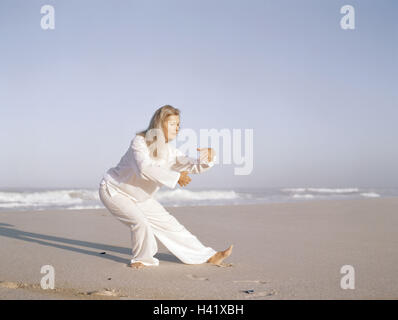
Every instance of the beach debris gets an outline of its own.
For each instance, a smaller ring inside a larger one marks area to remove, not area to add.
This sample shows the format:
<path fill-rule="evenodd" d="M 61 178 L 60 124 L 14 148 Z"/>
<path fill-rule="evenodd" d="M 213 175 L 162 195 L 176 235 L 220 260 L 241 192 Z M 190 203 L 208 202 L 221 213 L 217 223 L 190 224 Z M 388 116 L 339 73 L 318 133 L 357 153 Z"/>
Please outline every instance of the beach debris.
<path fill-rule="evenodd" d="M 111 280 L 113 278 L 109 278 L 106 280 Z"/>
<path fill-rule="evenodd" d="M 272 289 L 268 290 L 270 291 L 266 291 L 256 292 L 255 294 L 254 290 L 246 290 L 243 292 L 248 293 L 250 294 L 246 296 L 246 298 L 253 297 L 262 297 L 271 296 L 276 294 L 276 291 Z"/>
<path fill-rule="evenodd" d="M 243 292 L 250 294 L 254 293 L 254 289 L 251 289 L 247 290 L 243 290 Z"/>

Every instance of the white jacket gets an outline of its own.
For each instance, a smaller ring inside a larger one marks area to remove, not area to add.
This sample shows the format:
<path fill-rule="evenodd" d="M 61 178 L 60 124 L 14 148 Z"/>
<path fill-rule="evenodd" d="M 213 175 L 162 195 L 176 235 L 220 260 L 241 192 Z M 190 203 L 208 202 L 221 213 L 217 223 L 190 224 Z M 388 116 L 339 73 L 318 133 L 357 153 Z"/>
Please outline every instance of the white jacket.
<path fill-rule="evenodd" d="M 159 190 L 162 184 L 174 190 L 180 177 L 180 171 L 186 171 L 192 174 L 198 174 L 208 170 L 214 165 L 214 158 L 212 162 L 198 164 L 198 160 L 186 156 L 178 149 L 168 143 L 166 144 L 169 151 L 168 159 L 157 160 L 150 157 L 149 149 L 143 136 L 137 135 L 132 141 L 126 153 L 125 153 L 116 167 L 111 168 L 105 173 L 101 184 L 106 184 L 112 197 L 117 192 L 125 193 L 136 201 L 142 201 L 146 200 Z"/>

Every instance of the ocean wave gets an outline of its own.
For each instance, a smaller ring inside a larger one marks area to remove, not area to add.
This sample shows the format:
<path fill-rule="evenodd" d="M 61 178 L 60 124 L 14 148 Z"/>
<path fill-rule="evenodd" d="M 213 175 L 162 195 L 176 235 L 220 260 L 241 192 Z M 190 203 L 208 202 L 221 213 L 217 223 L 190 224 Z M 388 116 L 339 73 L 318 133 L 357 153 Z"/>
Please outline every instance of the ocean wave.
<path fill-rule="evenodd" d="M 358 193 L 360 189 L 356 188 L 283 188 L 285 189 L 280 189 L 284 192 L 290 192 L 294 193 L 299 192 L 297 193 L 305 192 L 309 192 L 327 194 L 341 194 L 354 193 Z"/>
<path fill-rule="evenodd" d="M 200 191 L 196 191 L 186 190 L 176 189 L 178 190 L 163 191 L 159 191 L 155 196 L 156 200 L 162 201 L 167 200 L 179 201 L 184 200 L 184 201 L 189 200 L 203 201 L 206 200 L 218 200 L 237 199 L 240 197 L 235 191 L 231 190 L 222 191 L 218 190 Z"/>
<path fill-rule="evenodd" d="M 364 197 L 380 197 L 380 194 L 374 193 L 375 192 L 372 192 L 368 193 L 361 193 L 360 195 Z"/>
<path fill-rule="evenodd" d="M 310 194 L 295 194 L 294 193 L 293 198 L 303 198 L 310 199 L 314 198 L 314 195 Z"/>
<path fill-rule="evenodd" d="M 398 197 L 398 188 L 379 189 L 371 188 L 362 189 L 354 188 L 250 188 L 224 189 L 198 189 L 194 190 L 177 188 L 172 190 L 164 189 L 159 190 L 154 196 L 161 204 L 168 207 L 222 205 L 258 204 L 263 203 L 319 200 L 328 199 L 356 199 L 386 197 Z M 0 211 L 50 210 L 61 210 L 102 209 L 104 207 L 99 198 L 98 189 L 77 189 L 38 190 L 32 189 L 19 192 L 12 190 L 8 191 L 4 189 L 0 191 Z"/>
<path fill-rule="evenodd" d="M 0 192 L 0 209 L 4 210 L 9 209 L 21 210 L 32 209 L 36 210 L 41 209 L 66 209 L 70 210 L 89 209 L 95 209 L 104 208 L 99 199 L 98 190 L 82 189 L 66 189 L 64 190 L 54 190 L 31 192 Z M 176 189 L 177 190 L 161 190 L 156 193 L 154 197 L 162 203 L 169 205 L 177 205 L 177 206 L 193 204 L 212 204 L 232 200 L 240 199 L 240 196 L 234 190 L 210 190 L 196 191 Z"/>
<path fill-rule="evenodd" d="M 105 207 L 101 205 L 96 205 L 92 206 L 88 205 L 89 206 L 75 206 L 67 208 L 65 209 L 70 210 L 74 210 L 91 209 L 102 209 Z"/>
<path fill-rule="evenodd" d="M 0 192 L 0 208 L 9 208 L 32 207 L 65 206 L 82 204 L 88 201 L 99 201 L 98 191 L 81 189 L 75 190 L 68 189 L 66 190 L 47 191 L 29 192 Z"/>

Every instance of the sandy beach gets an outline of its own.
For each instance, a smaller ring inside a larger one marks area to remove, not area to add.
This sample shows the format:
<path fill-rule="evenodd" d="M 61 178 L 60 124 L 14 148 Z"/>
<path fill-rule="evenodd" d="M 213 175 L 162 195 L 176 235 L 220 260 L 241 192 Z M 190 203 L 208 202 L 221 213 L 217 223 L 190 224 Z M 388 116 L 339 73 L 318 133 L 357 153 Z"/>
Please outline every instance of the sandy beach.
<path fill-rule="evenodd" d="M 234 243 L 233 254 L 225 260 L 232 267 L 218 267 L 210 264 L 194 265 L 183 264 L 158 241 L 159 251 L 156 256 L 160 261 L 160 265 L 137 270 L 127 267 L 131 255 L 129 230 L 112 216 L 106 209 L 5 212 L 0 212 L 0 299 L 255 299 L 398 299 L 398 198 L 378 198 L 380 199 L 314 201 L 298 203 L 277 203 L 257 205 L 167 208 L 184 226 L 198 237 L 202 243 L 220 251 Z M 342 289 L 340 283 L 342 276 L 340 270 L 343 265 L 352 265 L 355 270 L 355 289 Z M 40 282 L 44 274 L 39 272 L 44 265 L 52 265 L 55 271 L 55 289 L 41 289 Z"/>

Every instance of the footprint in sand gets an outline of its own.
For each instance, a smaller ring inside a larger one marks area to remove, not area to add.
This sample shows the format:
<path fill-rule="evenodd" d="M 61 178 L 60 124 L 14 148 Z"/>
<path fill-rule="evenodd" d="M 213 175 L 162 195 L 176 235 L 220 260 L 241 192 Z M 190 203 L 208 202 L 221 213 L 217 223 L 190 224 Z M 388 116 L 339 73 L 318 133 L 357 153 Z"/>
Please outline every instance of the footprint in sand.
<path fill-rule="evenodd" d="M 222 263 L 220 264 L 215 264 L 215 266 L 220 267 L 232 267 L 235 265 L 232 263 Z"/>
<path fill-rule="evenodd" d="M 116 297 L 121 296 L 115 289 L 111 289 L 105 288 L 107 289 L 96 291 L 95 291 L 84 293 L 82 294 L 92 295 L 105 296 L 109 296 Z"/>
<path fill-rule="evenodd" d="M 264 284 L 268 283 L 266 281 L 256 280 L 235 280 L 232 282 L 237 283 L 253 283 Z"/>
<path fill-rule="evenodd" d="M 195 280 L 199 280 L 204 281 L 209 280 L 209 279 L 205 277 L 195 276 L 197 275 L 187 274 L 189 275 L 185 275 L 189 278 Z"/>
<path fill-rule="evenodd" d="M 95 291 L 91 292 L 72 292 L 75 290 L 67 289 L 54 289 L 54 292 L 59 293 L 63 293 L 61 292 L 68 293 L 74 293 L 74 295 L 82 296 L 89 295 L 99 296 L 116 297 L 128 297 L 118 292 L 114 289 L 105 288 L 104 290 Z M 41 289 L 40 285 L 34 284 L 19 283 L 15 282 L 7 281 L 0 281 L 0 287 L 11 289 L 36 289 L 40 290 Z"/>
<path fill-rule="evenodd" d="M 15 289 L 20 288 L 20 284 L 16 283 L 17 282 L 1 281 L 0 283 L 0 287 L 8 288 L 11 289 Z"/>
<path fill-rule="evenodd" d="M 264 297 L 271 296 L 276 294 L 275 290 L 270 288 L 270 289 L 259 291 L 257 291 L 257 289 L 251 288 L 252 289 L 242 290 L 239 291 L 245 294 L 245 298 Z M 246 283 L 257 284 L 262 285 L 267 284 L 267 281 L 257 280 L 235 280 L 232 282 L 237 283 Z"/>

